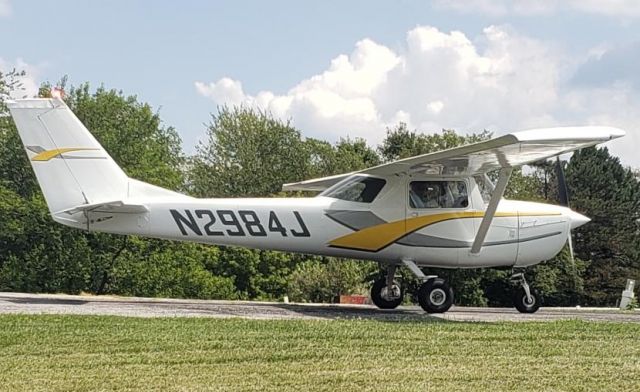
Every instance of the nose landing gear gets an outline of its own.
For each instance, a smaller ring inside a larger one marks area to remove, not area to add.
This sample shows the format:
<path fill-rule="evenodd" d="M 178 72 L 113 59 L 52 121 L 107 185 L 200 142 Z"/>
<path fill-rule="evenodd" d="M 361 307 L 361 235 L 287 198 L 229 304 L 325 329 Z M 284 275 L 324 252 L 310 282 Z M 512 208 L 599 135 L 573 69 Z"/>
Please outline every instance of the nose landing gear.
<path fill-rule="evenodd" d="M 513 301 L 514 305 L 517 310 L 522 313 L 534 313 L 541 307 L 541 298 L 537 292 L 527 284 L 524 273 L 514 273 L 511 278 L 515 283 L 520 284 L 520 287 L 514 292 Z"/>

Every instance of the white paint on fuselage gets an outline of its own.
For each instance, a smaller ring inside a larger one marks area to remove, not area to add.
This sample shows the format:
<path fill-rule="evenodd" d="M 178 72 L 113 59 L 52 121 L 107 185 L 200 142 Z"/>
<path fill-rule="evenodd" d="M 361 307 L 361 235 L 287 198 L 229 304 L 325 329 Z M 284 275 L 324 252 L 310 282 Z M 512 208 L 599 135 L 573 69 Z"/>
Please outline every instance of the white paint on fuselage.
<path fill-rule="evenodd" d="M 417 177 L 392 176 L 373 203 L 350 202 L 322 196 L 310 198 L 268 198 L 200 199 L 181 197 L 153 200 L 144 202 L 149 211 L 144 214 L 120 214 L 109 212 L 89 212 L 90 230 L 175 240 L 314 254 L 397 263 L 404 259 L 415 261 L 418 265 L 451 268 L 473 268 L 507 266 L 528 266 L 551 258 L 560 251 L 566 242 L 571 222 L 569 209 L 549 204 L 504 200 L 499 203 L 498 212 L 520 214 L 515 216 L 494 218 L 485 241 L 486 245 L 477 256 L 470 253 L 470 247 L 448 248 L 411 246 L 394 243 L 376 252 L 343 249 L 329 246 L 330 241 L 355 231 L 327 217 L 326 211 L 345 210 L 370 211 L 386 222 L 400 221 L 412 218 L 411 210 L 407 208 L 407 183 Z M 452 240 L 472 242 L 482 218 L 448 219 L 420 229 L 416 233 Z M 469 205 L 464 209 L 423 209 L 420 215 L 464 211 L 483 211 L 486 207 L 473 178 L 462 178 L 468 183 Z M 177 211 L 189 224 L 183 223 L 181 228 L 171 210 Z M 77 223 L 63 222 L 58 217 L 57 221 L 80 228 L 87 228 L 86 221 Z M 240 217 L 244 213 L 253 224 L 251 231 Z M 230 219 L 233 215 L 240 223 L 240 230 Z M 221 222 L 220 211 L 227 219 L 227 224 Z"/>

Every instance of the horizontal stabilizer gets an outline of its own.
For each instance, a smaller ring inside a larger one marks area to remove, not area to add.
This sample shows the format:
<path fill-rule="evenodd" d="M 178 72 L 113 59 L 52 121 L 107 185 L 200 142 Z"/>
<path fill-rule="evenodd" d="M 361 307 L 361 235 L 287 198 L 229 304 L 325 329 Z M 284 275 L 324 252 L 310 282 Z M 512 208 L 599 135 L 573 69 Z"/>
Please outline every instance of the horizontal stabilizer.
<path fill-rule="evenodd" d="M 65 213 L 71 215 L 81 212 L 92 212 L 115 213 L 130 214 L 145 213 L 150 210 L 145 205 L 137 204 L 128 204 L 122 201 L 111 201 L 109 202 L 105 202 L 90 204 L 83 204 L 70 209 L 64 210 L 57 214 Z"/>

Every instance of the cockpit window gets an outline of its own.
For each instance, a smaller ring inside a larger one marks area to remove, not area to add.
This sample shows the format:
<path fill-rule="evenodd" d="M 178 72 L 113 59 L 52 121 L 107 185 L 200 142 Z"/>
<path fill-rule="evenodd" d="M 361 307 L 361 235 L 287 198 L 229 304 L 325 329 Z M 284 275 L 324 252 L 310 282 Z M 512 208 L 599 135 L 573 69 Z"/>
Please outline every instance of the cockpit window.
<path fill-rule="evenodd" d="M 385 185 L 386 181 L 382 179 L 378 178 L 362 176 L 354 176 L 348 178 L 323 192 L 319 195 L 349 201 L 368 203 L 371 203 L 377 196 Z"/>
<path fill-rule="evenodd" d="M 483 200 L 485 204 L 488 204 L 495 186 L 491 180 L 486 173 L 482 174 L 478 174 L 473 177 L 477 185 Z"/>
<path fill-rule="evenodd" d="M 466 208 L 468 205 L 468 197 L 466 183 L 463 181 L 414 181 L 410 183 L 409 202 L 411 208 Z"/>

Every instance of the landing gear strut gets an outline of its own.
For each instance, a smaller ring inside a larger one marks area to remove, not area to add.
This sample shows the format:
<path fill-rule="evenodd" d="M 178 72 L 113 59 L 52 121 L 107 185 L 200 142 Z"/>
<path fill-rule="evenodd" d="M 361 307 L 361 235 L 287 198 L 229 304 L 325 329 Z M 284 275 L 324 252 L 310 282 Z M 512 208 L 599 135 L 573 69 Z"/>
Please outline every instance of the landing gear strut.
<path fill-rule="evenodd" d="M 385 277 L 375 281 L 371 289 L 371 299 L 376 306 L 381 309 L 394 309 L 402 303 L 404 294 L 401 286 L 398 282 L 394 280 L 397 266 L 395 265 L 388 265 Z"/>
<path fill-rule="evenodd" d="M 418 266 L 412 260 L 403 260 L 403 263 L 413 272 L 415 276 L 423 282 L 417 292 L 417 298 L 422 309 L 429 313 L 443 313 L 450 309 L 453 303 L 454 297 L 452 288 L 448 285 L 444 279 L 432 275 L 426 276 Z"/>
<path fill-rule="evenodd" d="M 541 304 L 541 298 L 537 292 L 527 284 L 524 273 L 514 273 L 510 279 L 521 286 L 514 292 L 513 301 L 514 305 L 517 310 L 522 313 L 535 313 L 539 308 Z"/>

